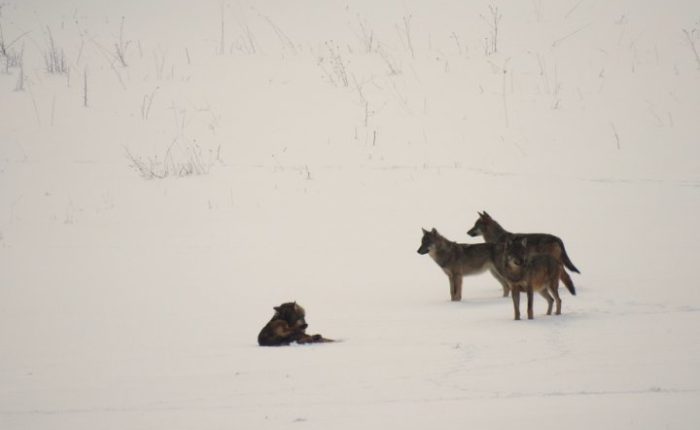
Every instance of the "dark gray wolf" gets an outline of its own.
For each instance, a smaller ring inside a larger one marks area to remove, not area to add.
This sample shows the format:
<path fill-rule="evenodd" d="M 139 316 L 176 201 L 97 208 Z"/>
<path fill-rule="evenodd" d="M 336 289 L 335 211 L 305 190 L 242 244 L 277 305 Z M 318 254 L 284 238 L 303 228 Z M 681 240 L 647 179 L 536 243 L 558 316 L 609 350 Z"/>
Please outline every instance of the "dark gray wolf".
<path fill-rule="evenodd" d="M 288 302 L 274 307 L 275 313 L 271 320 L 263 327 L 258 336 L 258 342 L 260 346 L 281 346 L 288 345 L 294 342 L 301 344 L 327 342 L 333 342 L 333 340 L 324 338 L 321 334 L 312 335 L 308 335 L 305 331 L 308 326 L 305 320 L 305 309 L 295 302 Z"/>
<path fill-rule="evenodd" d="M 556 236 L 549 234 L 537 233 L 531 234 L 511 233 L 506 230 L 487 213 L 485 211 L 482 213 L 478 213 L 479 217 L 472 228 L 467 232 L 471 237 L 482 236 L 487 243 L 496 243 L 502 240 L 509 239 L 515 240 L 527 238 L 527 250 L 529 254 L 547 254 L 562 262 L 565 267 L 574 272 L 580 273 L 571 261 L 566 251 L 562 240 Z M 570 291 L 574 291 L 574 285 L 568 273 L 562 269 L 560 277 L 562 281 Z"/>
<path fill-rule="evenodd" d="M 528 300 L 528 319 L 533 319 L 533 293 L 537 292 L 547 300 L 548 304 L 547 315 L 551 315 L 553 302 L 556 301 L 556 315 L 561 315 L 561 299 L 558 292 L 560 273 L 564 270 L 562 262 L 547 254 L 530 254 L 528 247 L 528 238 L 517 239 L 507 238 L 496 246 L 503 246 L 497 261 L 497 267 L 501 273 L 508 281 L 511 287 L 511 292 L 514 308 L 515 321 L 520 319 L 519 302 L 521 291 L 526 291 Z M 575 296 L 575 291 L 567 286 L 571 294 Z"/>
<path fill-rule="evenodd" d="M 442 269 L 449 278 L 451 301 L 460 301 L 462 294 L 462 277 L 470 275 L 478 274 L 488 270 L 501 283 L 503 290 L 503 296 L 508 297 L 509 285 L 502 275 L 495 269 L 495 245 L 490 243 L 472 244 L 462 244 L 450 241 L 440 235 L 434 227 L 430 232 L 422 228 L 423 235 L 420 247 L 417 251 L 420 255 L 428 254 Z"/>

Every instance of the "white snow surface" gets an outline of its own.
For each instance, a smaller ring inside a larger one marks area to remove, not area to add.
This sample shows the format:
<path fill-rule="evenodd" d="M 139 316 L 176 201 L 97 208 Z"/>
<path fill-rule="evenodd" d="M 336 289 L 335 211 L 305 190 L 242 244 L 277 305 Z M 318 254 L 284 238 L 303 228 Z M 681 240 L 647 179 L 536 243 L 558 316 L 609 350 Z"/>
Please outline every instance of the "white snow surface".
<path fill-rule="evenodd" d="M 0 3 L 1 38 L 0 77 L 0 429 L 422 429 L 503 428 L 540 429 L 696 429 L 700 427 L 700 286 L 695 273 L 700 243 L 700 2 L 615 0 L 445 1 L 206 1 L 4 0 Z M 465 278 L 462 302 L 450 302 L 447 278 L 429 257 L 416 254 L 423 228 L 435 227 L 453 241 L 476 243 L 465 234 L 483 209 L 513 232 L 549 232 L 560 236 L 581 274 L 572 274 L 578 295 L 562 291 L 563 315 L 546 317 L 544 300 L 535 296 L 535 320 L 514 321 L 512 303 L 489 274 Z M 268 349 L 257 346 L 256 335 L 280 303 L 295 300 L 306 308 L 309 330 L 342 342 Z M 46 71 L 51 51 L 62 57 L 65 74 Z"/>

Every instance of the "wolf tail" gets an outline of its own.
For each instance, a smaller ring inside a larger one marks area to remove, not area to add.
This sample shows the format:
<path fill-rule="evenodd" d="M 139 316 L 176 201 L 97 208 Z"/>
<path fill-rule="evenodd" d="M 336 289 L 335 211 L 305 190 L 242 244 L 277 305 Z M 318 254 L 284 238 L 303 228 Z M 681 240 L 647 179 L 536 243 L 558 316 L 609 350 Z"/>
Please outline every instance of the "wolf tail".
<path fill-rule="evenodd" d="M 574 272 L 579 273 L 581 272 L 574 266 L 574 265 L 571 261 L 567 253 L 566 252 L 563 242 L 561 239 L 557 238 L 560 246 L 561 247 L 562 255 L 561 254 L 563 265 L 564 263 L 565 267 Z"/>
<path fill-rule="evenodd" d="M 562 268 L 560 274 L 560 278 L 570 293 L 575 296 L 576 294 L 575 288 L 573 283 L 569 275 L 566 271 L 566 270 Z"/>

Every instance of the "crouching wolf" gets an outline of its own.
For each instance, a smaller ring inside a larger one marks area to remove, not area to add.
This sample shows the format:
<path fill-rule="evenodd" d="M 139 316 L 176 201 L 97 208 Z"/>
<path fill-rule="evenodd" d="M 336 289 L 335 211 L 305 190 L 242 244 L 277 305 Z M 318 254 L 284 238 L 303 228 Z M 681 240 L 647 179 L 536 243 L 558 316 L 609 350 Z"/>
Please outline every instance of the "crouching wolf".
<path fill-rule="evenodd" d="M 258 336 L 258 342 L 260 346 L 281 346 L 288 345 L 294 342 L 301 344 L 327 342 L 333 342 L 333 340 L 324 338 L 321 334 L 309 335 L 304 332 L 308 326 L 305 320 L 305 309 L 295 302 L 288 302 L 274 307 L 275 313 L 271 320 L 263 327 Z"/>
<path fill-rule="evenodd" d="M 438 264 L 449 278 L 451 301 L 460 301 L 462 296 L 462 277 L 470 275 L 478 274 L 488 270 L 502 284 L 504 298 L 508 295 L 509 286 L 506 280 L 495 268 L 495 245 L 490 243 L 474 244 L 461 244 L 451 241 L 440 235 L 434 227 L 430 232 L 422 228 L 423 235 L 421 244 L 417 252 L 422 255 L 427 254 Z"/>
<path fill-rule="evenodd" d="M 565 267 L 574 272 L 580 273 L 578 269 L 574 266 L 566 252 L 563 242 L 559 237 L 549 234 L 538 233 L 528 234 L 512 233 L 506 230 L 485 211 L 482 213 L 478 213 L 479 217 L 472 228 L 466 233 L 472 237 L 483 236 L 486 243 L 497 243 L 503 240 L 509 239 L 513 240 L 520 239 L 527 239 L 527 248 L 528 256 L 538 254 L 546 254 L 551 256 L 562 263 Z M 560 277 L 568 289 L 574 291 L 574 286 L 570 276 L 565 270 L 561 270 Z"/>
<path fill-rule="evenodd" d="M 514 319 L 519 321 L 520 317 L 519 303 L 521 290 L 527 292 L 528 306 L 527 313 L 529 319 L 533 319 L 533 293 L 537 292 L 545 298 L 548 304 L 547 315 L 551 315 L 553 304 L 556 300 L 556 315 L 561 315 L 561 299 L 558 292 L 559 280 L 564 269 L 561 261 L 548 254 L 531 254 L 528 248 L 528 238 L 517 238 L 509 237 L 495 246 L 504 248 L 499 254 L 498 269 L 507 280 L 511 288 L 511 292 L 514 308 Z M 566 285 L 571 294 L 575 295 L 574 285 Z"/>

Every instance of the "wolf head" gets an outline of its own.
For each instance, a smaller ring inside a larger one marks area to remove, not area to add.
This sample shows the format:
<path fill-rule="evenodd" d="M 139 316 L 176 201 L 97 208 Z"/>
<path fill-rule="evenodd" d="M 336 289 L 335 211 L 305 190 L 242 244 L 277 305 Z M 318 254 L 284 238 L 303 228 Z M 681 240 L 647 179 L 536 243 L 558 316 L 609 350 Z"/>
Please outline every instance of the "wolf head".
<path fill-rule="evenodd" d="M 309 327 L 305 320 L 305 309 L 295 302 L 287 302 L 289 303 L 284 303 L 279 306 L 274 307 L 275 313 L 275 319 L 281 319 L 287 322 L 289 326 L 299 328 L 303 330 Z"/>
<path fill-rule="evenodd" d="M 436 229 L 434 227 L 430 232 L 422 228 L 423 235 L 422 239 L 421 244 L 417 252 L 422 255 L 429 253 L 431 249 L 435 246 L 437 241 L 439 240 L 440 236 Z"/>
<path fill-rule="evenodd" d="M 509 239 L 511 238 L 505 240 L 505 247 L 504 249 L 507 261 L 511 266 L 521 267 L 525 264 L 527 257 L 527 238 L 515 239 Z"/>
<path fill-rule="evenodd" d="M 485 212 L 478 212 L 479 217 L 476 221 L 474 225 L 467 233 L 469 236 L 473 237 L 482 236 L 486 230 L 489 224 L 490 224 L 494 221 L 489 214 Z"/>

